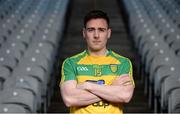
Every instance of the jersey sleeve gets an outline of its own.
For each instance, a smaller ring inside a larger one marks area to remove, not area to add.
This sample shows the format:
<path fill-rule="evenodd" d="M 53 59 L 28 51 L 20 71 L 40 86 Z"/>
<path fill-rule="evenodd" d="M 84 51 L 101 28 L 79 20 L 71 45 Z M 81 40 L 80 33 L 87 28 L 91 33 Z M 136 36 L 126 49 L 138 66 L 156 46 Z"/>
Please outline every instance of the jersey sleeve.
<path fill-rule="evenodd" d="M 71 60 L 67 59 L 63 62 L 62 67 L 61 71 L 62 69 L 61 74 L 61 83 L 65 82 L 63 81 L 72 80 L 76 80 L 76 77 L 75 72 L 73 66 L 73 64 L 69 61 Z"/>
<path fill-rule="evenodd" d="M 124 62 L 123 61 L 123 66 L 121 70 L 121 75 L 125 74 L 129 74 L 130 77 L 133 84 L 134 86 L 135 84 L 133 78 L 133 70 L 131 61 L 128 59 Z"/>

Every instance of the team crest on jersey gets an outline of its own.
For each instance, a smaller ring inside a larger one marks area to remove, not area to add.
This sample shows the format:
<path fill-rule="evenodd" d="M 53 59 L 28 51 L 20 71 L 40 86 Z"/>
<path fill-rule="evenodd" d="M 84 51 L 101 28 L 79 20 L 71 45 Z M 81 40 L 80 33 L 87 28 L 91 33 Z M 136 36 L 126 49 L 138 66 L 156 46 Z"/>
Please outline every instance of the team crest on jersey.
<path fill-rule="evenodd" d="M 116 64 L 112 64 L 111 63 L 110 68 L 113 73 L 117 72 L 118 68 L 118 65 Z"/>

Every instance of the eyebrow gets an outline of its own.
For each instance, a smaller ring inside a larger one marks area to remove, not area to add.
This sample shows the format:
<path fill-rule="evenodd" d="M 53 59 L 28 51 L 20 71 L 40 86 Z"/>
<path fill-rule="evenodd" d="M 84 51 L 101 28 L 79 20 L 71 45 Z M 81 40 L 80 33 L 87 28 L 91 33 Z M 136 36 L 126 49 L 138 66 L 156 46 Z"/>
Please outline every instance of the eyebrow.
<path fill-rule="evenodd" d="M 108 28 L 98 27 L 97 29 L 104 30 L 108 30 Z M 89 28 L 85 28 L 89 30 L 90 29 L 95 29 L 97 28 L 91 27 L 87 27 Z"/>

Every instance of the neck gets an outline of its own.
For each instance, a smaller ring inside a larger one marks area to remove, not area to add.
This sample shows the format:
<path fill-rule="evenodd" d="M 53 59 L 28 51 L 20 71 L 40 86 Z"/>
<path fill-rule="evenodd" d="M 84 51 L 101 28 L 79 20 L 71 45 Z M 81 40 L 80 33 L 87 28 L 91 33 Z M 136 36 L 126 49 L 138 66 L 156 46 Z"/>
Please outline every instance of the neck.
<path fill-rule="evenodd" d="M 106 56 L 107 54 L 108 49 L 107 51 L 107 49 L 99 50 L 101 51 L 97 50 L 92 50 L 88 49 L 90 55 L 93 56 Z"/>

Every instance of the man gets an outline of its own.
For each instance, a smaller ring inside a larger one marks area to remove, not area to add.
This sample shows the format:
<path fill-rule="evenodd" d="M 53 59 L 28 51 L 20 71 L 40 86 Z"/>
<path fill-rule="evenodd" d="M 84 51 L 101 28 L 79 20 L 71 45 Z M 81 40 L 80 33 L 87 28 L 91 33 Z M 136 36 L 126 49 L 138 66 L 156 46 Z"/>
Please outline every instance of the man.
<path fill-rule="evenodd" d="M 133 94 L 134 86 L 134 82 L 132 76 L 132 67 L 131 63 L 129 59 L 119 55 L 112 51 L 107 49 L 106 44 L 111 35 L 111 30 L 109 27 L 109 19 L 106 13 L 99 10 L 93 10 L 86 15 L 84 19 L 83 37 L 84 37 L 87 43 L 87 50 L 81 53 L 69 58 L 65 60 L 62 66 L 62 77 L 60 85 L 60 88 L 63 100 L 66 106 L 70 108 L 70 113 L 81 114 L 98 114 L 96 113 L 103 114 L 107 113 L 110 114 L 119 114 L 123 113 L 122 110 L 122 104 L 129 102 Z"/>

